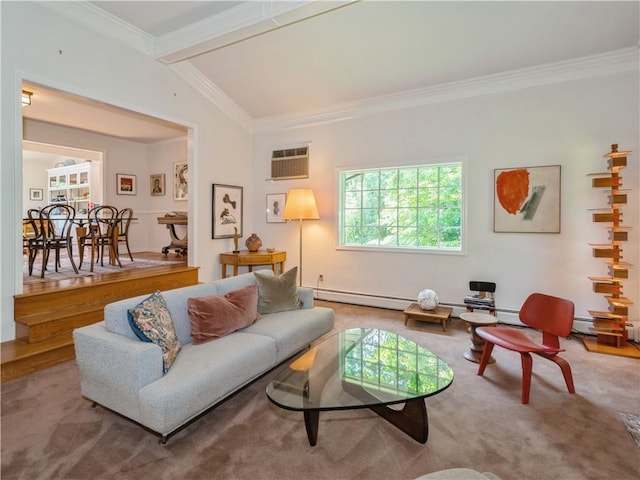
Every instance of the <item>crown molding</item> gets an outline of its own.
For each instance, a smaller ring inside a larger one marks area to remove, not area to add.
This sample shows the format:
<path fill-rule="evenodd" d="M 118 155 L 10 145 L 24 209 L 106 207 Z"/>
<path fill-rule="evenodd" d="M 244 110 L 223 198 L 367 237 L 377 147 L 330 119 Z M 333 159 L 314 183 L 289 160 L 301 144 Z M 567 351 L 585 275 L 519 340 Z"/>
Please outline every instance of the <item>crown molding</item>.
<path fill-rule="evenodd" d="M 638 46 L 576 59 L 537 66 L 466 80 L 417 89 L 335 105 L 322 110 L 297 114 L 266 117 L 254 120 L 253 133 L 262 133 L 277 130 L 305 127 L 357 118 L 372 114 L 421 106 L 474 97 L 488 96 L 565 82 L 639 71 Z"/>
<path fill-rule="evenodd" d="M 149 34 L 86 1 L 38 1 L 37 3 L 57 13 L 86 26 L 92 30 L 100 33 L 138 51 L 150 56 L 154 56 L 156 49 L 156 37 Z"/>
<path fill-rule="evenodd" d="M 331 2 L 312 0 L 299 0 L 294 2 L 247 2 L 159 39 L 85 1 L 37 1 L 40 5 L 87 26 L 91 29 L 165 63 L 177 62 L 168 66 L 201 94 L 247 131 L 257 133 L 331 123 L 378 113 L 474 97 L 493 95 L 570 81 L 639 71 L 638 46 L 611 52 L 507 72 L 344 103 L 313 111 L 253 119 L 237 104 L 190 63 L 176 60 L 188 56 L 189 48 L 219 48 L 261 33 L 265 22 L 270 30 L 353 3 L 360 0 L 347 0 Z"/>
<path fill-rule="evenodd" d="M 253 119 L 234 101 L 229 97 L 212 82 L 199 70 L 188 61 L 178 63 L 167 66 L 187 82 L 198 92 L 207 98 L 210 102 L 216 106 L 225 114 L 251 134 L 253 127 Z"/>

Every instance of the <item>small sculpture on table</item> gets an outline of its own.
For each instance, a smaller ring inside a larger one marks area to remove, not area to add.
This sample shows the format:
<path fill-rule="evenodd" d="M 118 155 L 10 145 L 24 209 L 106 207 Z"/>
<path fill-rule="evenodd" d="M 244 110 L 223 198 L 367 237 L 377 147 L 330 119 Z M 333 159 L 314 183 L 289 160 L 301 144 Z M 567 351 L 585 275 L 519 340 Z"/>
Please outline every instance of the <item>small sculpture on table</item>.
<path fill-rule="evenodd" d="M 234 248 L 233 253 L 239 253 L 239 247 L 238 249 L 239 239 L 240 237 L 238 233 L 237 227 L 234 226 L 234 233 L 233 237 L 234 241 Z"/>
<path fill-rule="evenodd" d="M 420 291 L 417 298 L 417 302 L 422 310 L 434 310 L 438 307 L 439 303 L 439 298 L 438 294 L 434 291 L 430 289 L 425 289 Z"/>

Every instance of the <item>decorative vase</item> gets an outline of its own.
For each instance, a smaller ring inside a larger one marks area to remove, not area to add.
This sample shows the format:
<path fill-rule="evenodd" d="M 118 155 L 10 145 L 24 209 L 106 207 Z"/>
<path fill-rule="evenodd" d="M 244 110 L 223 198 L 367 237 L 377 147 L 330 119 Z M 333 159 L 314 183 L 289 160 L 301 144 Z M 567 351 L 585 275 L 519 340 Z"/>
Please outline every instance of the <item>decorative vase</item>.
<path fill-rule="evenodd" d="M 250 237 L 249 236 L 245 242 L 246 246 L 250 253 L 251 252 L 257 252 L 262 245 L 262 242 L 260 238 L 254 233 L 252 233 Z"/>

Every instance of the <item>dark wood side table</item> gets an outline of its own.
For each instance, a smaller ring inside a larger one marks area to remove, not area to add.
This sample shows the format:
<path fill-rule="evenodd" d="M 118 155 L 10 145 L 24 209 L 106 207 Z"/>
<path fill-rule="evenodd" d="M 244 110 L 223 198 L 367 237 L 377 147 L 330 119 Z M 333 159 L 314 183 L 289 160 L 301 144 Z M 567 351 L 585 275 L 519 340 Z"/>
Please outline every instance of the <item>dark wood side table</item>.
<path fill-rule="evenodd" d="M 238 276 L 238 266 L 247 266 L 250 273 L 255 266 L 271 265 L 273 273 L 277 275 L 276 266 L 279 265 L 279 275 L 284 272 L 286 257 L 286 251 L 276 251 L 272 252 L 262 251 L 255 252 L 241 251 L 238 253 L 229 252 L 220 254 L 220 261 L 222 269 L 222 278 L 227 278 L 227 265 L 233 265 L 233 276 Z"/>

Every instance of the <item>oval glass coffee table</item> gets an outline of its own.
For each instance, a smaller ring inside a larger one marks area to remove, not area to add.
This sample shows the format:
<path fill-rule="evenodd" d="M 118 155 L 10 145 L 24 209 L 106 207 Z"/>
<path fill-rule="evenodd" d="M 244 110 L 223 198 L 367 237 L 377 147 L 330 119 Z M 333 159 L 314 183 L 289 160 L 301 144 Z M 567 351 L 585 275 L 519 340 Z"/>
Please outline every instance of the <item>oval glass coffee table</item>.
<path fill-rule="evenodd" d="M 426 443 L 428 436 L 428 419 L 424 399 L 448 388 L 452 383 L 454 376 L 453 370 L 444 360 L 424 347 L 396 333 L 372 328 L 357 328 L 345 330 L 323 340 L 280 371 L 267 387 L 266 394 L 271 402 L 284 409 L 303 412 L 308 439 L 312 446 L 316 446 L 320 411 L 329 411 L 369 408 L 420 443 Z M 405 404 L 400 410 L 389 407 L 398 404 Z"/>

